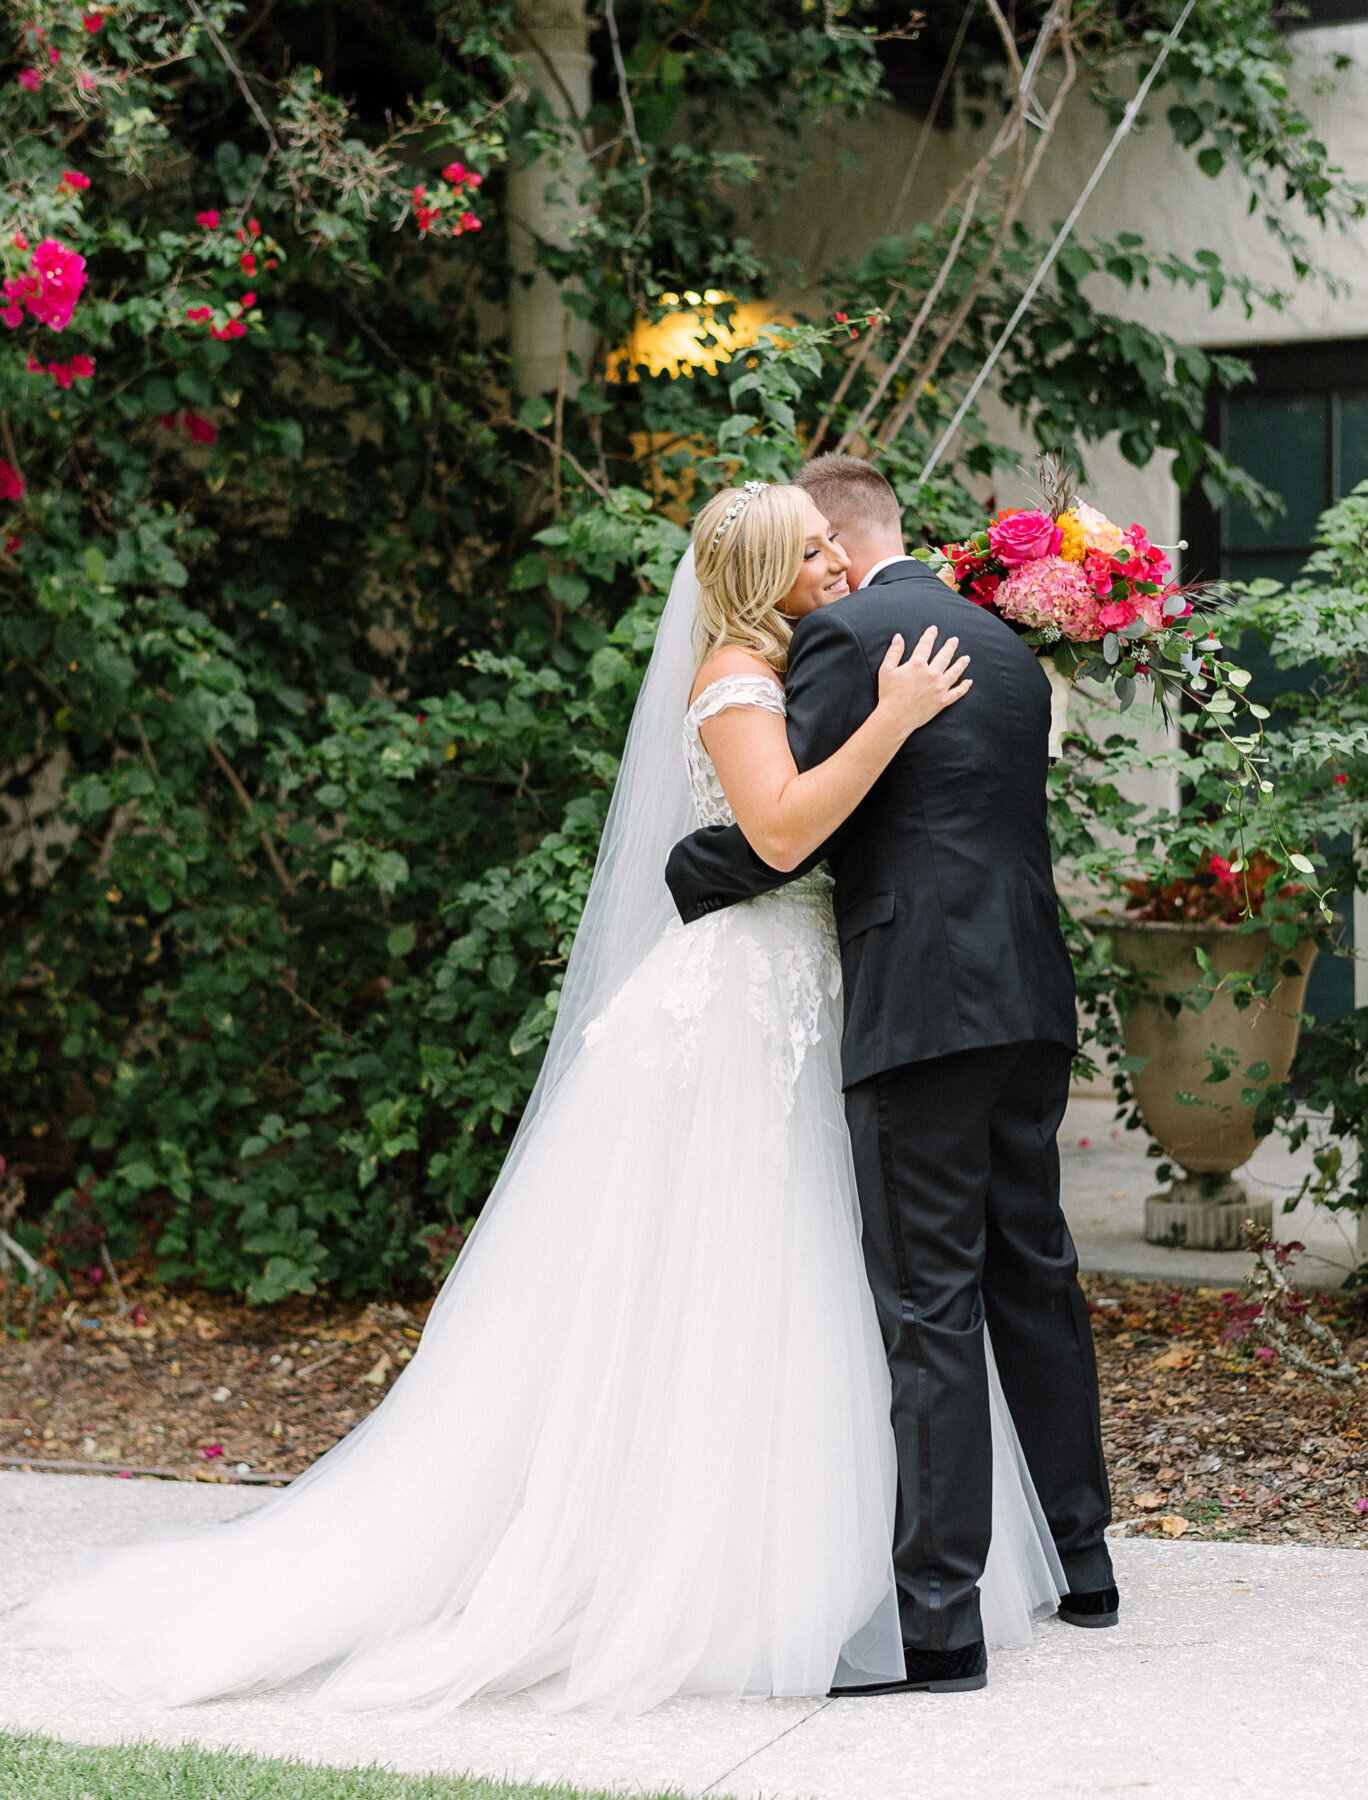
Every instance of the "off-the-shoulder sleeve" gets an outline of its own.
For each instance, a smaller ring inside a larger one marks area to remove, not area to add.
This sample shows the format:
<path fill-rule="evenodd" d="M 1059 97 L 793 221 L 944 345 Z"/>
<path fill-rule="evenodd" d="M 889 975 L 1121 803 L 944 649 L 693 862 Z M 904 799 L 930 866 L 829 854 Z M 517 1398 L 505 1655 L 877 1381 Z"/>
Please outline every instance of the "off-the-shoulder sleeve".
<path fill-rule="evenodd" d="M 696 728 L 726 710 L 737 707 L 757 707 L 783 716 L 786 711 L 784 692 L 777 682 L 765 676 L 741 674 L 733 674 L 720 677 L 705 688 L 689 709 L 688 721 Z"/>

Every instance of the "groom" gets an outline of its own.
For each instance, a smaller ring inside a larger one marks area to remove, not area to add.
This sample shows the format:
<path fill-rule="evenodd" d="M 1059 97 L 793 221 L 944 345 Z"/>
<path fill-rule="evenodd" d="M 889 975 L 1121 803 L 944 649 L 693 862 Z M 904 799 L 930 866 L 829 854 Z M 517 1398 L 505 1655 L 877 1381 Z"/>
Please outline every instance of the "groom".
<path fill-rule="evenodd" d="M 906 1661 L 905 1682 L 838 1693 L 982 1688 L 987 1669 L 978 1593 L 991 1533 L 992 1462 L 985 1322 L 1012 1417 L 1069 1586 L 1059 1617 L 1083 1627 L 1115 1624 L 1119 1605 L 1103 1533 L 1110 1517 L 1092 1340 L 1072 1242 L 1060 1206 L 1056 1135 L 1066 1104 L 1075 1031 L 1074 981 L 1059 922 L 1045 819 L 1049 687 L 1030 649 L 1002 621 L 954 593 L 904 550 L 898 503 L 885 478 L 858 458 L 824 454 L 798 477 L 849 553 L 851 596 L 801 619 L 793 635 L 786 684 L 789 741 L 800 770 L 829 757 L 875 708 L 878 667 L 895 632 L 914 644 L 928 625 L 956 635 L 972 659 L 973 693 L 911 736 L 860 807 L 819 853 L 833 868 L 844 986 L 843 1070 L 868 1272 L 889 1361 L 898 1474 L 894 1561 Z M 783 875 L 761 862 L 735 826 L 700 828 L 671 851 L 666 878 L 684 921 L 781 886 L 820 860 Z"/>

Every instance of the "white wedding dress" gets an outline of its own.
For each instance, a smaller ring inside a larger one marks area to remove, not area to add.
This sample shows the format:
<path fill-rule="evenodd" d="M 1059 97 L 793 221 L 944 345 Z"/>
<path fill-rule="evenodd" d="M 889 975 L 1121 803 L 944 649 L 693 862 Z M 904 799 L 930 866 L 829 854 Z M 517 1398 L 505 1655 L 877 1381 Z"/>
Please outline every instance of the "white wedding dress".
<path fill-rule="evenodd" d="M 671 922 L 590 1025 L 432 1313 L 417 1354 L 376 1412 L 296 1483 L 243 1519 L 189 1536 L 89 1554 L 24 1609 L 30 1642 L 62 1649 L 120 1689 L 162 1703 L 189 1702 L 326 1669 L 315 1699 L 324 1706 L 454 1705 L 477 1693 L 533 1688 L 545 1706 L 640 1711 L 676 1694 L 818 1695 L 837 1675 L 896 1678 L 903 1673 L 890 1556 L 895 1477 L 885 1361 L 864 1271 L 839 1072 L 840 968 L 827 878 L 818 874 L 688 926 Z M 1064 1586 L 995 1387 L 994 1543 L 982 1590 L 988 1641 L 1021 1644 Z M 699 823 L 732 819 L 698 727 L 726 706 L 784 707 L 780 687 L 762 678 L 728 677 L 707 689 L 685 719 L 688 779 Z"/>

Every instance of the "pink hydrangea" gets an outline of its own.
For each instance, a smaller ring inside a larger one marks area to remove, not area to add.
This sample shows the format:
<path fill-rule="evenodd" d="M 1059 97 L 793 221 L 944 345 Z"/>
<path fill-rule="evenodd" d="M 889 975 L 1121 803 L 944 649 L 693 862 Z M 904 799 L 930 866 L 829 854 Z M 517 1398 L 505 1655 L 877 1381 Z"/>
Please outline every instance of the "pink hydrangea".
<path fill-rule="evenodd" d="M 1097 599 L 1091 584 L 1078 565 L 1052 553 L 1019 564 L 998 587 L 992 603 L 1002 616 L 1032 628 L 1056 626 L 1064 638 L 1071 641 L 1090 641 L 1103 635 Z"/>
<path fill-rule="evenodd" d="M 994 555 L 1010 566 L 1057 555 L 1062 541 L 1062 532 L 1049 515 L 1038 509 L 1003 513 L 989 528 L 989 544 Z"/>

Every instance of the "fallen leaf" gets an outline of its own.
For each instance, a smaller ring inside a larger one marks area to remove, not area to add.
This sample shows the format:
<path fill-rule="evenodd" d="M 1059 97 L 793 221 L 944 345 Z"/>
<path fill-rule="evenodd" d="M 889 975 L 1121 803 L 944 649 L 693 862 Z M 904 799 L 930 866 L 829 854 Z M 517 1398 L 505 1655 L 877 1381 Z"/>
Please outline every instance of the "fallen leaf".
<path fill-rule="evenodd" d="M 1177 1538 L 1183 1535 L 1189 1528 L 1189 1520 L 1177 1515 L 1169 1515 L 1161 1518 L 1157 1521 L 1164 1534 L 1171 1538 Z"/>
<path fill-rule="evenodd" d="M 367 1373 L 359 1379 L 362 1383 L 377 1386 L 384 1385 L 393 1366 L 392 1361 L 388 1353 L 384 1353 Z"/>
<path fill-rule="evenodd" d="M 1164 1496 L 1156 1491 L 1150 1491 L 1136 1496 L 1135 1503 L 1141 1509 L 1147 1511 L 1157 1511 L 1164 1503 Z"/>
<path fill-rule="evenodd" d="M 1156 1359 L 1152 1366 L 1157 1369 L 1165 1369 L 1180 1370 L 1189 1367 L 1195 1359 L 1196 1351 L 1186 1346 L 1177 1346 Z"/>

